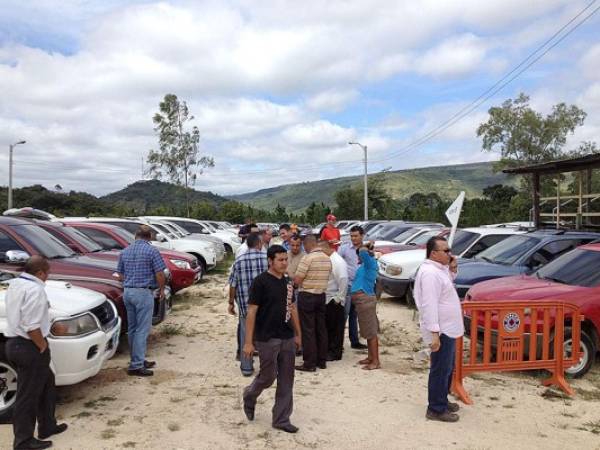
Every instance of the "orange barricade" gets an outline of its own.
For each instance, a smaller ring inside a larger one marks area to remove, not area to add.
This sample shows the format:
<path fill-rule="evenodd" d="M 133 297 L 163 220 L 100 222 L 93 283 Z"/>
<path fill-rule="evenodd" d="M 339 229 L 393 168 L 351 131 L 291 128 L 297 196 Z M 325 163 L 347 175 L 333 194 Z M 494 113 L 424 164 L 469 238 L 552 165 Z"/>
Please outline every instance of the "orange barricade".
<path fill-rule="evenodd" d="M 456 358 L 451 391 L 466 404 L 473 403 L 463 385 L 463 377 L 476 372 L 535 370 L 545 369 L 551 372 L 552 376 L 542 382 L 545 386 L 556 385 L 569 395 L 575 394 L 564 377 L 564 370 L 580 360 L 580 337 L 582 316 L 575 305 L 557 301 L 492 302 L 467 301 L 462 303 L 466 328 L 465 335 L 469 337 L 469 354 L 465 359 L 463 337 L 458 338 L 456 344 Z M 565 326 L 571 326 L 572 352 L 567 359 L 564 354 Z M 478 353 L 478 343 L 482 343 L 482 352 Z"/>

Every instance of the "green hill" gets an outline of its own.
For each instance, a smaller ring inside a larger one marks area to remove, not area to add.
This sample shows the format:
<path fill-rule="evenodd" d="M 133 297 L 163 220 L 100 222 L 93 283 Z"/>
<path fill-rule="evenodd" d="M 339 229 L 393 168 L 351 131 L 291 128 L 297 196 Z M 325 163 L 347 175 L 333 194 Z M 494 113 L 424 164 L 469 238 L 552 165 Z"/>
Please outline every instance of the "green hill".
<path fill-rule="evenodd" d="M 517 179 L 501 173 L 494 172 L 492 168 L 493 162 L 467 164 L 421 168 L 394 171 L 381 174 L 385 181 L 386 189 L 393 198 L 399 199 L 406 198 L 417 192 L 426 193 L 435 192 L 444 199 L 454 199 L 460 191 L 464 190 L 468 198 L 481 197 L 483 188 L 496 184 L 506 184 L 513 185 L 517 184 Z M 306 208 L 311 202 L 323 202 L 327 205 L 335 205 L 334 196 L 338 190 L 345 189 L 362 183 L 362 176 L 354 176 L 285 185 L 229 197 L 261 209 L 273 209 L 278 203 L 294 212 L 299 212 Z"/>

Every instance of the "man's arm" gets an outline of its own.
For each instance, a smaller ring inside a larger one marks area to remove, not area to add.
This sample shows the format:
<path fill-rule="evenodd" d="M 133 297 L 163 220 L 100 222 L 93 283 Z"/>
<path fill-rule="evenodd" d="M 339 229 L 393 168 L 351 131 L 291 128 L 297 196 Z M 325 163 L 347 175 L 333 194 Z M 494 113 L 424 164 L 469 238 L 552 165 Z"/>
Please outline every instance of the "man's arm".
<path fill-rule="evenodd" d="M 307 259 L 309 255 L 304 255 L 300 261 L 296 270 L 295 275 L 293 281 L 294 286 L 298 287 L 301 285 L 307 274 L 309 265 Z"/>
<path fill-rule="evenodd" d="M 43 336 L 40 328 L 39 328 L 32 330 L 27 332 L 27 333 L 36 346 L 40 349 L 40 353 L 42 353 L 47 349 L 48 345 L 47 341 Z"/>
<path fill-rule="evenodd" d="M 249 304 L 246 319 L 246 332 L 243 350 L 243 353 L 246 358 L 252 358 L 254 351 L 254 332 L 257 312 L 258 310 L 258 305 Z"/>
<path fill-rule="evenodd" d="M 297 350 L 301 349 L 302 338 L 301 329 L 297 307 L 296 303 L 291 304 L 291 319 L 295 334 L 294 339 Z"/>
<path fill-rule="evenodd" d="M 164 290 L 166 282 L 166 278 L 164 272 L 161 270 L 160 272 L 156 272 L 155 276 L 158 284 L 159 294 L 160 299 L 163 299 L 165 294 L 164 295 Z"/>
<path fill-rule="evenodd" d="M 41 354 L 45 351 L 48 345 L 46 340 L 42 334 L 41 329 L 41 325 L 44 318 L 44 302 L 48 302 L 44 293 L 41 291 L 30 292 L 26 294 L 26 297 L 22 307 L 22 317 L 28 319 L 23 321 L 22 325 L 27 334 L 39 349 Z"/>
<path fill-rule="evenodd" d="M 237 314 L 235 312 L 235 303 L 236 287 L 230 285 L 229 290 L 229 297 L 228 310 L 229 314 L 233 315 Z"/>
<path fill-rule="evenodd" d="M 440 330 L 439 323 L 438 305 L 441 294 L 441 287 L 436 276 L 432 274 L 427 273 L 422 275 L 420 282 L 421 289 L 420 312 L 425 328 L 432 334 L 432 342 L 430 346 L 432 351 L 435 352 L 439 350 L 440 346 L 439 334 Z"/>

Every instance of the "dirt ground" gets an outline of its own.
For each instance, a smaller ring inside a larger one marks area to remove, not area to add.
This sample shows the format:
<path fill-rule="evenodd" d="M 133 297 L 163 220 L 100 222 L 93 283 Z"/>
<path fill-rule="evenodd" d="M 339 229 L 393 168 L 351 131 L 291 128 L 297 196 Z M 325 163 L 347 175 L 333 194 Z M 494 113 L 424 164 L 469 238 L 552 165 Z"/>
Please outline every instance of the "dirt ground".
<path fill-rule="evenodd" d="M 150 339 L 148 358 L 158 362 L 154 377 L 145 379 L 128 377 L 125 370 L 128 361 L 127 344 L 123 342 L 118 353 L 98 375 L 77 385 L 59 388 L 58 417 L 70 425 L 67 432 L 54 438 L 55 449 L 103 449 L 124 448 L 147 449 L 253 449 L 274 448 L 365 449 L 428 448 L 483 449 L 491 448 L 600 449 L 600 370 L 596 369 L 581 380 L 571 381 L 578 394 L 574 399 L 561 398 L 540 385 L 543 374 L 488 374 L 468 378 L 464 383 L 476 404 L 461 408 L 461 420 L 454 425 L 425 421 L 427 366 L 414 360 L 415 351 L 420 349 L 418 329 L 411 310 L 391 298 L 380 301 L 378 312 L 382 325 L 382 370 L 368 372 L 360 370 L 357 362 L 363 355 L 347 346 L 343 361 L 329 363 L 327 370 L 296 374 L 293 423 L 300 427 L 298 434 L 290 435 L 270 428 L 270 415 L 275 388 L 265 392 L 259 400 L 254 423 L 247 421 L 241 408 L 241 391 L 252 379 L 243 377 L 234 358 L 236 319 L 226 313 L 225 275 L 208 275 L 202 284 L 189 288 L 176 298 L 176 306 L 166 322 L 154 328 Z M 12 431 L 8 424 L 0 427 L 0 449 L 11 449 Z"/>

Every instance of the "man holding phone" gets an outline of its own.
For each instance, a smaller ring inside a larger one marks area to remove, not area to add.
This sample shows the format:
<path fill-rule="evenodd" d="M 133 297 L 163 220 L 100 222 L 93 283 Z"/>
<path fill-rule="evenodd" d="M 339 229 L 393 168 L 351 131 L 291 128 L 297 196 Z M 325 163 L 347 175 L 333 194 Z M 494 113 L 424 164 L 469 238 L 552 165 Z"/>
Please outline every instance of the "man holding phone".
<path fill-rule="evenodd" d="M 437 236 L 428 240 L 426 247 L 426 259 L 420 267 L 415 280 L 414 296 L 420 315 L 420 327 L 424 342 L 431 347 L 431 364 L 428 382 L 428 406 L 426 415 L 427 419 L 445 422 L 455 422 L 459 420 L 458 412 L 459 404 L 448 402 L 448 395 L 451 384 L 455 353 L 455 340 L 464 334 L 463 316 L 459 298 L 453 283 L 457 273 L 457 262 L 456 257 L 452 255 L 448 243 L 445 238 Z"/>

